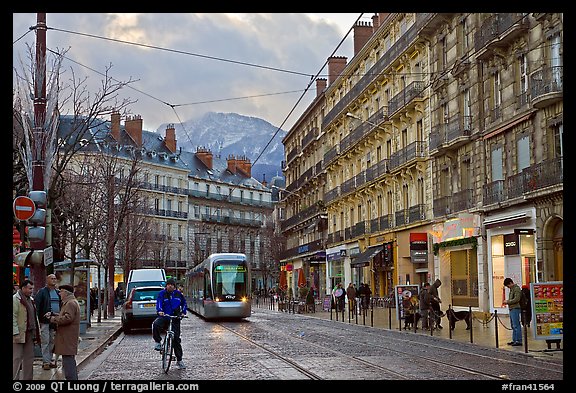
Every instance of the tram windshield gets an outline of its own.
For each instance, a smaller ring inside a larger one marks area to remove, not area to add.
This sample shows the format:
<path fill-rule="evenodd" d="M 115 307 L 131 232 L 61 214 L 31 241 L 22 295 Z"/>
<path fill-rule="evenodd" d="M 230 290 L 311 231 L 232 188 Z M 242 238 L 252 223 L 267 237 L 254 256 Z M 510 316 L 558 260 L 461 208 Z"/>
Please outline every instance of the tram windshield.
<path fill-rule="evenodd" d="M 215 296 L 223 300 L 237 300 L 241 297 L 245 297 L 247 293 L 246 285 L 248 277 L 247 276 L 248 270 L 245 262 L 229 261 L 218 261 L 214 266 Z"/>

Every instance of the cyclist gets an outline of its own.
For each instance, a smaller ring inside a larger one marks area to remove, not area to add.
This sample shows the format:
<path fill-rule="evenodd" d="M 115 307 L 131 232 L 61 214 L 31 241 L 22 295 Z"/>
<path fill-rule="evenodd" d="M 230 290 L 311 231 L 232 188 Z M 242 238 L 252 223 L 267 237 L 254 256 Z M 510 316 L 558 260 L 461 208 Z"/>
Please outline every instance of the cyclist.
<path fill-rule="evenodd" d="M 175 316 L 186 315 L 187 307 L 186 299 L 180 291 L 176 289 L 176 284 L 175 279 L 171 278 L 167 280 L 165 289 L 161 290 L 158 295 L 156 305 L 156 309 L 158 316 L 154 321 L 152 325 L 152 332 L 153 338 L 156 343 L 154 349 L 160 351 L 162 347 L 161 342 L 161 338 L 160 331 L 167 328 L 170 320 L 167 316 Z M 177 361 L 176 365 L 180 369 L 185 369 L 186 367 L 182 359 L 183 354 L 180 336 L 181 319 L 177 318 L 173 320 L 172 326 L 174 333 L 174 351 Z"/>

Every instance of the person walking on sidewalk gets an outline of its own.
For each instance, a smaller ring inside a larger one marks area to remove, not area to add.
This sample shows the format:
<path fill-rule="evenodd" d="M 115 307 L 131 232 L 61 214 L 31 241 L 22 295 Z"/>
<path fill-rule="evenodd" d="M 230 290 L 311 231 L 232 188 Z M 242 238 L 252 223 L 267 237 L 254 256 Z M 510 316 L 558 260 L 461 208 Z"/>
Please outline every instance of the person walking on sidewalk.
<path fill-rule="evenodd" d="M 419 305 L 422 322 L 422 329 L 424 330 L 429 329 L 429 314 L 431 307 L 431 299 L 429 291 L 430 287 L 430 283 L 426 281 L 423 286 L 419 295 Z"/>
<path fill-rule="evenodd" d="M 435 323 L 437 328 L 442 329 L 441 323 L 441 319 L 444 315 L 440 308 L 441 298 L 440 300 L 438 289 L 442 284 L 440 279 L 436 279 L 430 286 L 429 290 L 430 298 L 430 312 L 432 313 L 433 317 Z"/>
<path fill-rule="evenodd" d="M 187 307 L 186 299 L 182 293 L 176 289 L 176 282 L 172 277 L 166 281 L 166 287 L 158 293 L 156 308 L 158 316 L 154 321 L 152 325 L 152 333 L 155 344 L 154 349 L 160 351 L 162 347 L 160 331 L 168 327 L 169 321 L 165 316 L 173 316 L 186 315 Z M 172 321 L 172 326 L 174 333 L 174 351 L 177 361 L 176 365 L 180 369 L 185 369 L 186 367 L 182 359 L 183 353 L 180 336 L 181 332 L 181 320 L 177 318 Z"/>
<path fill-rule="evenodd" d="M 45 315 L 51 312 L 58 314 L 60 310 L 60 300 L 58 292 L 56 288 L 57 278 L 55 274 L 49 274 L 46 279 L 46 286 L 38 291 L 35 297 L 35 301 L 37 308 L 37 314 L 40 322 L 41 346 L 43 364 L 42 368 L 46 370 L 57 367 L 58 355 L 53 356 L 56 328 L 56 324 L 49 322 Z"/>
<path fill-rule="evenodd" d="M 505 287 L 509 288 L 509 294 L 508 299 L 503 301 L 503 305 L 508 305 L 512 331 L 512 341 L 507 343 L 508 345 L 515 346 L 522 346 L 521 316 L 521 311 L 520 300 L 522 295 L 520 287 L 516 284 L 515 284 L 511 278 L 507 277 L 503 283 Z"/>
<path fill-rule="evenodd" d="M 62 366 L 66 380 L 78 380 L 78 375 L 77 366 L 75 357 L 78 352 L 78 346 L 80 331 L 80 307 L 78 302 L 74 295 L 74 288 L 70 285 L 59 285 L 59 293 L 61 300 L 61 308 L 59 313 L 48 312 L 45 316 L 50 322 L 57 324 L 54 352 L 62 356 Z"/>
<path fill-rule="evenodd" d="M 349 283 L 349 285 L 346 290 L 346 295 L 348 299 L 348 303 L 350 312 L 356 314 L 356 290 L 353 283 Z"/>
<path fill-rule="evenodd" d="M 41 340 L 40 336 L 39 323 L 32 294 L 34 286 L 32 281 L 26 279 L 22 283 L 20 288 L 13 296 L 13 380 L 18 379 L 18 373 L 22 368 L 21 379 L 28 380 L 33 380 L 34 344 L 39 344 Z"/>

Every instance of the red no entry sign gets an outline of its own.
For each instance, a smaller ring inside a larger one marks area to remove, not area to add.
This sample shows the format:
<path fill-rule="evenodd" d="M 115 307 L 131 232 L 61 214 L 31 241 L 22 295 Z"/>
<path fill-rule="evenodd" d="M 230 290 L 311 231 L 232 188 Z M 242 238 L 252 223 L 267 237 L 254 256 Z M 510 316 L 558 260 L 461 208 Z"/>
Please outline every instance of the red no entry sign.
<path fill-rule="evenodd" d="M 36 208 L 34 202 L 29 197 L 23 196 L 19 196 L 14 199 L 13 208 L 14 214 L 17 219 L 22 221 L 30 219 L 34 215 Z"/>

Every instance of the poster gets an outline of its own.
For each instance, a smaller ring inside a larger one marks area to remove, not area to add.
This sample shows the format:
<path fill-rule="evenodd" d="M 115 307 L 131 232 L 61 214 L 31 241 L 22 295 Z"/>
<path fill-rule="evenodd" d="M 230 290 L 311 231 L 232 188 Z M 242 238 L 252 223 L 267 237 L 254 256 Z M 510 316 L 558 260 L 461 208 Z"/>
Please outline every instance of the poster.
<path fill-rule="evenodd" d="M 404 296 L 412 297 L 415 296 L 418 300 L 419 290 L 419 285 L 396 285 L 395 290 L 396 315 L 398 321 L 404 319 L 405 313 L 403 305 L 403 300 Z"/>
<path fill-rule="evenodd" d="M 85 324 L 89 323 L 90 308 L 88 292 L 88 269 L 84 267 L 75 267 L 74 272 L 74 295 L 78 302 L 80 307 L 80 320 L 81 324 Z M 71 281 L 70 277 L 71 273 L 71 269 L 67 268 L 60 268 L 56 267 L 55 272 L 57 279 L 57 286 L 65 284 L 69 285 Z"/>
<path fill-rule="evenodd" d="M 535 339 L 542 340 L 554 340 L 563 338 L 563 281 L 553 282 L 531 283 L 530 285 L 532 304 L 532 320 L 535 324 L 533 331 Z"/>

